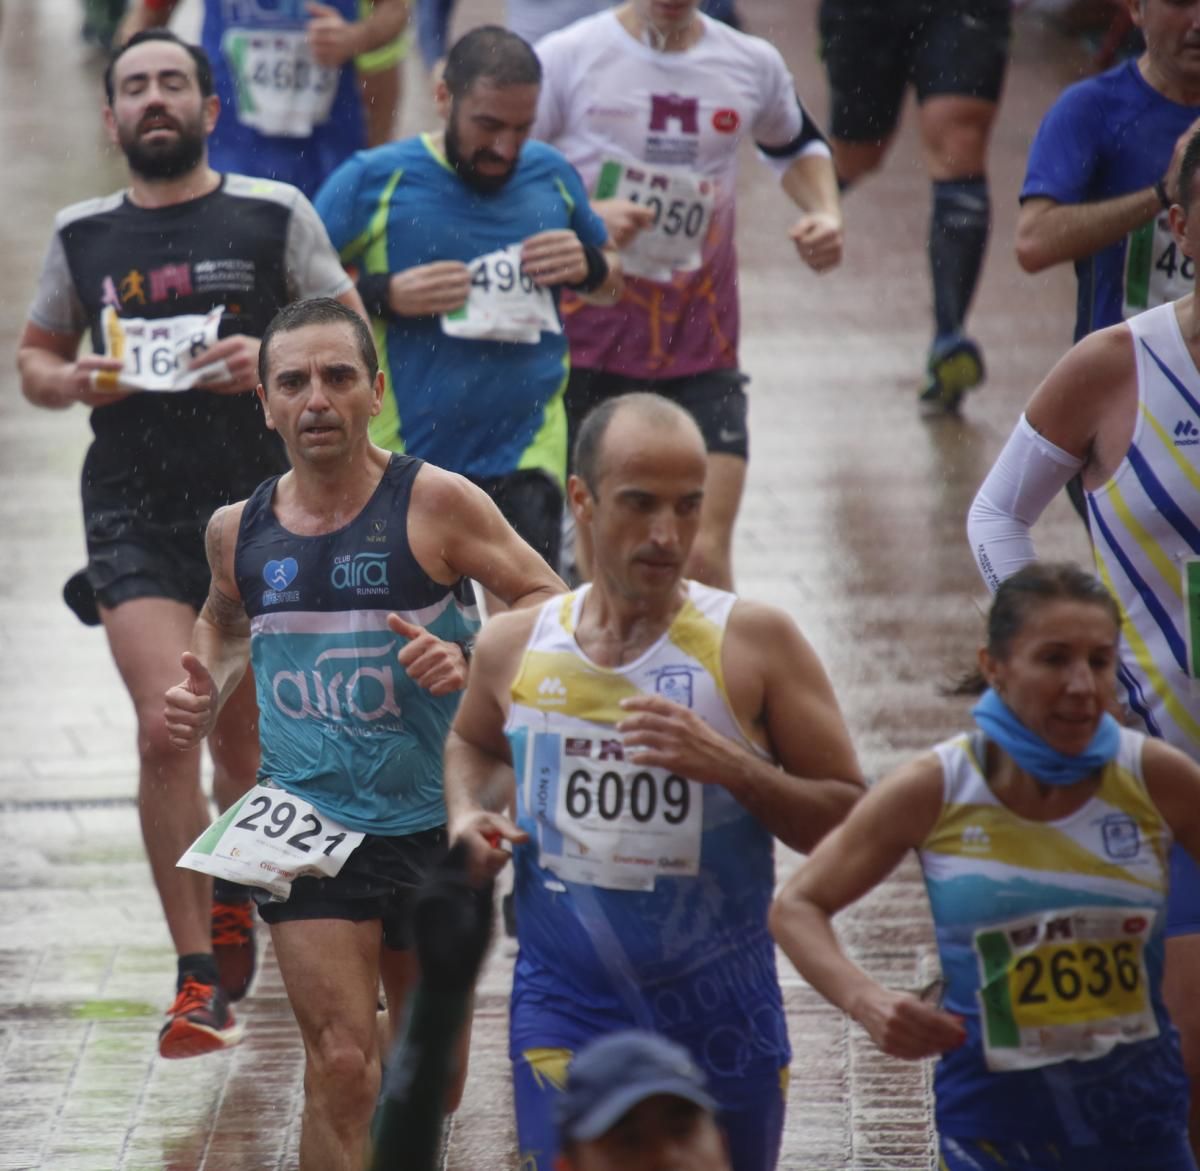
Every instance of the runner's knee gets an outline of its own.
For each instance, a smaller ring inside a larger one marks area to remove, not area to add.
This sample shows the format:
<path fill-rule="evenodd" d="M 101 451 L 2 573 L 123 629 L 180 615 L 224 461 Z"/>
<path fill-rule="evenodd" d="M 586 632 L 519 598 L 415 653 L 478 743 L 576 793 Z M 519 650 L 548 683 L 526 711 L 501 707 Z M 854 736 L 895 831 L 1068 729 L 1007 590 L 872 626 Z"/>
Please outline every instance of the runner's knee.
<path fill-rule="evenodd" d="M 330 1117 L 333 1125 L 356 1130 L 372 1112 L 379 1092 L 381 1075 L 378 1056 L 347 1030 L 335 1025 L 327 1025 L 316 1038 L 306 1040 L 308 1062 L 305 1082 L 308 1101 Z"/>
<path fill-rule="evenodd" d="M 847 142 L 837 141 L 834 145 L 834 159 L 837 176 L 843 187 L 849 187 L 868 175 L 878 170 L 882 164 L 888 147 L 888 139 L 871 142 Z"/>
<path fill-rule="evenodd" d="M 985 174 L 988 147 L 995 108 L 974 100 L 964 107 L 951 100 L 934 112 L 922 112 L 921 129 L 933 179 L 951 179 Z"/>
<path fill-rule="evenodd" d="M 140 760 L 144 766 L 172 771 L 181 767 L 195 750 L 181 750 L 172 745 L 169 738 L 162 703 L 139 705 L 137 712 L 137 747 Z"/>

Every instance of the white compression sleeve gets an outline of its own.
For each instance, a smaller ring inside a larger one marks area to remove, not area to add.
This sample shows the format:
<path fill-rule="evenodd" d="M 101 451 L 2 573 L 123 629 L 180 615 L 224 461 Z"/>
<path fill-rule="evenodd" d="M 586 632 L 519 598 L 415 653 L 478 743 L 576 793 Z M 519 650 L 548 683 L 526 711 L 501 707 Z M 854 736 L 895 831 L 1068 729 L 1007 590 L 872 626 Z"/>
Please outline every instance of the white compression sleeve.
<path fill-rule="evenodd" d="M 1058 447 L 1037 432 L 1023 413 L 1018 424 L 976 495 L 968 514 L 967 533 L 969 544 L 981 573 L 990 590 L 994 591 L 1001 581 L 1036 558 L 1030 529 L 1054 497 L 1083 466 L 1083 461 Z"/>

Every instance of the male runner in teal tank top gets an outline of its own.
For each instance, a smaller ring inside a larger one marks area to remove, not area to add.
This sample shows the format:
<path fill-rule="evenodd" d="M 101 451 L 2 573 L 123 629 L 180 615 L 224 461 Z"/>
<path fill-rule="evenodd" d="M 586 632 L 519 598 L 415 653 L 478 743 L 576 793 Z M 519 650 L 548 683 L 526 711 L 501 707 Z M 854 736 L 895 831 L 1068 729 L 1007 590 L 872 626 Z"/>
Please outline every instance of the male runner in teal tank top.
<path fill-rule="evenodd" d="M 689 1049 L 704 1069 L 729 1139 L 734 1171 L 771 1171 L 778 1157 L 789 1046 L 766 915 L 773 886 L 773 837 L 806 851 L 843 818 L 862 791 L 861 774 L 829 680 L 811 647 L 784 612 L 682 579 L 683 569 L 699 526 L 706 471 L 705 440 L 689 413 L 659 395 L 633 394 L 602 403 L 582 424 L 570 486 L 571 508 L 596 550 L 594 583 L 581 592 L 489 623 L 446 748 L 446 795 L 451 837 L 467 846 L 478 878 L 497 872 L 508 859 L 498 839 L 513 843 L 519 955 L 514 976 L 510 1041 L 522 1166 L 540 1171 L 555 1167 L 554 1105 L 572 1054 L 597 1035 L 633 1025 L 664 1033 Z"/>
<path fill-rule="evenodd" d="M 373 341 L 361 318 L 321 298 L 294 306 L 275 318 L 262 340 L 259 393 L 269 424 L 285 442 L 293 469 L 243 502 L 216 512 L 206 535 L 213 582 L 183 664 L 188 677 L 166 694 L 168 731 L 179 748 L 200 742 L 251 656 L 263 705 L 263 768 L 254 797 L 235 814 L 240 853 L 261 865 L 269 880 L 279 866 L 325 854 L 341 862 L 331 877 L 298 877 L 283 897 L 260 903 L 306 1048 L 306 1095 L 300 1153 L 300 1171 L 349 1171 L 362 1166 L 368 1125 L 379 1090 L 380 1058 L 375 1024 L 377 991 L 381 976 L 395 1029 L 416 974 L 404 925 L 408 896 L 445 849 L 444 814 L 436 793 L 436 765 L 448 716 L 445 697 L 464 686 L 468 650 L 458 639 L 473 623 L 469 578 L 516 607 L 546 600 L 562 588 L 558 579 L 506 523 L 486 495 L 457 475 L 374 447 L 366 432 L 384 396 Z M 389 492 L 397 504 L 390 517 L 379 510 Z"/>

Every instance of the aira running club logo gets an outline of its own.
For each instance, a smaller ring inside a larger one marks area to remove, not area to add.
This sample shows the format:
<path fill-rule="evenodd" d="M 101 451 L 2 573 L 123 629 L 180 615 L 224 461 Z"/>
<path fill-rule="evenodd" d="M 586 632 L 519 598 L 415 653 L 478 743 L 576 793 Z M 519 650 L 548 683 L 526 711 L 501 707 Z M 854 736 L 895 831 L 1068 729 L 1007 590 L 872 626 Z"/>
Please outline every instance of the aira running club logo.
<path fill-rule="evenodd" d="M 364 552 L 352 555 L 347 554 L 335 557 L 331 577 L 331 584 L 337 590 L 353 590 L 358 596 L 389 594 L 388 564 L 389 553 Z"/>

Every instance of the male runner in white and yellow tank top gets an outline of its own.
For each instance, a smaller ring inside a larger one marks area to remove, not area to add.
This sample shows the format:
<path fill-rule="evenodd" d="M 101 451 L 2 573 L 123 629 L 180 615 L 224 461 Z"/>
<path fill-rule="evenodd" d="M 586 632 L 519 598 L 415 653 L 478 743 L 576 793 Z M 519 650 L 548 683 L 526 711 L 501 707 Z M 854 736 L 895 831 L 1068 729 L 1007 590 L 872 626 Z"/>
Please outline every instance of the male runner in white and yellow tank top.
<path fill-rule="evenodd" d="M 1059 363 L 1039 387 L 975 499 L 968 520 L 968 538 L 984 578 L 992 589 L 1035 557 L 1029 530 L 1056 493 L 1077 473 L 1081 474 L 1098 573 L 1122 609 L 1122 662 L 1118 673 L 1131 722 L 1200 760 L 1200 637 L 1200 529 L 1200 321 L 1194 292 L 1084 337 Z M 1200 1002 L 1192 990 L 1200 968 L 1200 869 L 1178 846 L 1172 852 L 1164 998 L 1181 1035 L 1185 1063 L 1193 1084 L 1190 1130 L 1193 1150 L 1200 1153 Z M 1180 202 L 1170 207 L 1170 224 L 1177 246 L 1190 261 L 1200 256 L 1200 212 L 1195 212 L 1200 133 L 1186 146 L 1178 184 Z"/>
<path fill-rule="evenodd" d="M 596 1035 L 635 1025 L 667 1034 L 694 1053 L 722 1110 L 735 1171 L 771 1171 L 778 1156 L 789 1045 L 766 915 L 774 883 L 773 837 L 806 851 L 843 817 L 862 790 L 861 774 L 833 692 L 820 662 L 789 616 L 682 578 L 683 568 L 698 528 L 706 474 L 705 442 L 691 415 L 665 399 L 642 392 L 598 406 L 581 428 L 570 491 L 572 510 L 596 552 L 594 584 L 535 610 L 494 619 L 478 642 L 467 691 L 448 743 L 445 775 L 451 835 L 467 844 L 479 875 L 497 872 L 507 859 L 500 838 L 514 844 L 516 914 L 520 952 L 515 969 L 510 1040 L 522 1166 L 543 1171 L 555 1165 L 553 1111 L 571 1054 Z"/>

